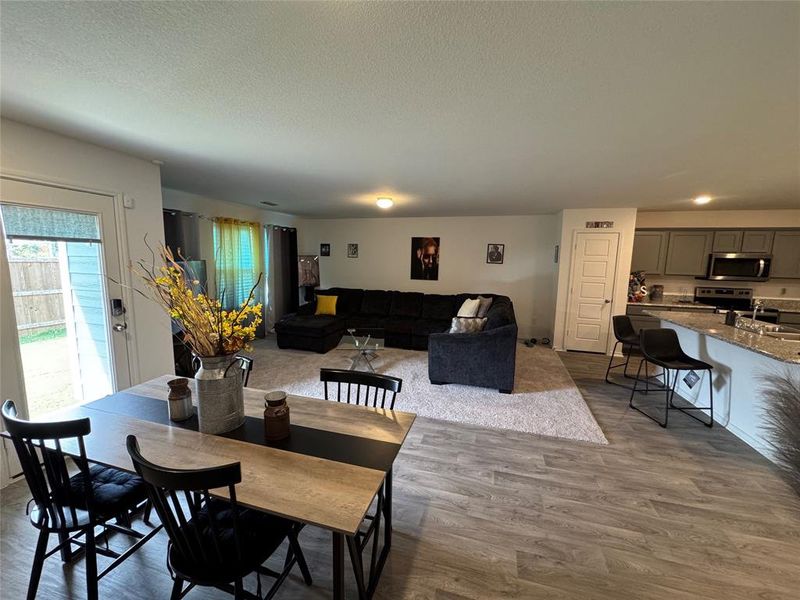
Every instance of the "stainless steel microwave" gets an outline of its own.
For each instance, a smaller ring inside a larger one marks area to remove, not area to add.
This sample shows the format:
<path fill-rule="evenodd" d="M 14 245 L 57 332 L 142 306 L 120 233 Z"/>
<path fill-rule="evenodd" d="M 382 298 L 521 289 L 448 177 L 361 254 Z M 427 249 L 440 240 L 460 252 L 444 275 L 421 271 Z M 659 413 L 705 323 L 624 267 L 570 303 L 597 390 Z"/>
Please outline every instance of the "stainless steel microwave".
<path fill-rule="evenodd" d="M 768 281 L 770 274 L 772 255 L 761 253 L 712 253 L 710 257 L 708 266 L 707 279 L 711 280 L 746 281 Z"/>

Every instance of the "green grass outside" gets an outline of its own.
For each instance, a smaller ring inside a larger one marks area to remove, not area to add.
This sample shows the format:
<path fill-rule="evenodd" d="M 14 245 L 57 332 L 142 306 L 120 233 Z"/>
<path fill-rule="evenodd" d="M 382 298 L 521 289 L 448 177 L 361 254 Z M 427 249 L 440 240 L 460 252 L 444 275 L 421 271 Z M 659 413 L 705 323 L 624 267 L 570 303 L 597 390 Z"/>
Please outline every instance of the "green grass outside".
<path fill-rule="evenodd" d="M 24 344 L 57 339 L 66 336 L 66 326 L 56 326 L 54 327 L 44 328 L 31 331 L 25 331 L 20 334 L 20 344 Z"/>

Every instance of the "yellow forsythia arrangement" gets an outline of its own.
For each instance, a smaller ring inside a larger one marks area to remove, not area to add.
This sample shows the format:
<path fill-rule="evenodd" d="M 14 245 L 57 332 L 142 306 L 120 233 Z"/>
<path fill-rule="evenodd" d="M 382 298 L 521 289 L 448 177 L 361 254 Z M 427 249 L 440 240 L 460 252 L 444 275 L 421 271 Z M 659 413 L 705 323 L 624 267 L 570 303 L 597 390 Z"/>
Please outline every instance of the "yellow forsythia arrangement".
<path fill-rule="evenodd" d="M 224 311 L 220 301 L 201 292 L 194 292 L 192 288 L 198 286 L 199 282 L 195 274 L 176 261 L 171 248 L 160 246 L 159 252 L 164 265 L 160 267 L 144 265 L 141 261 L 138 274 L 150 290 L 153 297 L 167 312 L 184 333 L 184 341 L 197 356 L 206 357 L 229 355 L 249 348 L 249 342 L 253 340 L 258 326 L 262 321 L 262 303 L 254 303 L 254 293 L 261 280 L 261 274 L 245 301 L 236 309 Z"/>

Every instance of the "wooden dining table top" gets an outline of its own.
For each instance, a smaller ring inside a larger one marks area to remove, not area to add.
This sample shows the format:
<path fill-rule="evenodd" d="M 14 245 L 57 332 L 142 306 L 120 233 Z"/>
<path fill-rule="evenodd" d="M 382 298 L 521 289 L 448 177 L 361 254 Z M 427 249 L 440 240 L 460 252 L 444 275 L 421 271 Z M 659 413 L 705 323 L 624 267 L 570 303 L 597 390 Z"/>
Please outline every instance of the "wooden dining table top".
<path fill-rule="evenodd" d="M 290 408 L 291 432 L 289 439 L 281 442 L 267 443 L 263 435 L 264 390 L 244 388 L 245 425 L 223 436 L 197 432 L 197 416 L 183 423 L 169 422 L 167 414 L 168 381 L 176 376 L 164 375 L 88 404 L 50 413 L 34 420 L 40 421 L 61 420 L 90 417 L 91 433 L 85 438 L 86 454 L 91 461 L 129 471 L 134 470 L 125 445 L 126 436 L 132 434 L 137 437 L 143 457 L 167 468 L 189 469 L 215 466 L 237 462 L 241 463 L 242 481 L 236 486 L 237 502 L 246 506 L 348 535 L 355 534 L 414 422 L 414 413 L 352 405 L 320 399 L 289 395 L 286 400 Z M 66 453 L 77 453 L 77 444 L 62 444 Z M 226 497 L 227 489 L 213 492 L 215 496 Z M 195 382 L 190 378 L 189 385 L 196 400 Z"/>

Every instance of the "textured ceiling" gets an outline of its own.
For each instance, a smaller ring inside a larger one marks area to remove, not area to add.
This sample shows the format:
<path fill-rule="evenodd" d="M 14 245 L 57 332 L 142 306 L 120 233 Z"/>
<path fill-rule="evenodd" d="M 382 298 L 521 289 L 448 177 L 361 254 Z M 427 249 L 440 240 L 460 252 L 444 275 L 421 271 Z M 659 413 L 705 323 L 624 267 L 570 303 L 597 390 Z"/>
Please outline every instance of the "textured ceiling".
<path fill-rule="evenodd" d="M 316 216 L 376 216 L 375 196 L 390 194 L 398 201 L 390 215 L 525 214 L 596 205 L 666 210 L 688 208 L 687 198 L 705 192 L 719 198 L 707 208 L 797 207 L 800 202 L 800 3 L 577 3 L 231 3 L 173 2 L 3 2 L 0 8 L 0 109 L 5 116 L 163 162 L 163 185 L 240 203 L 277 202 L 279 211 Z"/>

